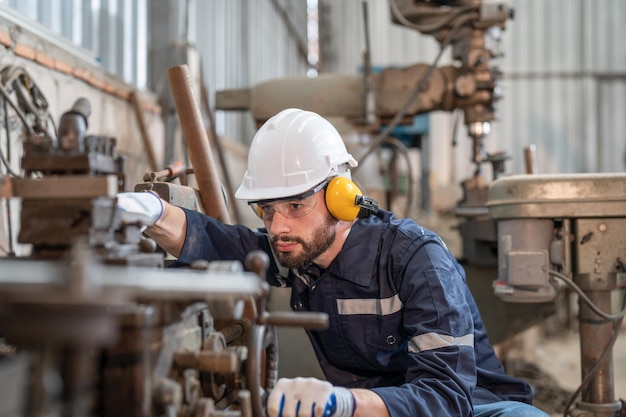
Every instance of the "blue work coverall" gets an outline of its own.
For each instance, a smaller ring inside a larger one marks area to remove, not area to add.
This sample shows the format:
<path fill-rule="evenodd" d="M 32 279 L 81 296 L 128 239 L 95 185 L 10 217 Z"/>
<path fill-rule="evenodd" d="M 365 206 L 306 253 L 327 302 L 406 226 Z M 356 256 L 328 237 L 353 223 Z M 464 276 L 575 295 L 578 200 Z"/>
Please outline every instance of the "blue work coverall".
<path fill-rule="evenodd" d="M 267 235 L 263 230 L 254 230 L 238 225 L 226 225 L 193 211 L 185 210 L 187 218 L 186 241 L 176 264 L 187 265 L 198 259 L 244 261 L 249 252 L 260 249 L 266 251 L 272 260 L 267 276 L 269 284 L 292 286 L 291 306 L 294 311 L 326 312 L 329 316 L 329 328 L 325 331 L 307 331 L 322 369 L 328 381 L 335 385 L 351 388 L 369 388 L 381 396 L 392 417 L 439 416 L 471 416 L 473 411 L 472 404 L 482 404 L 500 401 L 518 401 L 531 404 L 533 392 L 525 381 L 506 375 L 490 343 L 476 305 L 466 283 L 464 272 L 438 235 L 407 219 L 397 219 L 389 212 L 383 211 L 354 223 L 342 250 L 325 271 L 313 267 L 303 271 L 283 270 L 274 262 Z"/>

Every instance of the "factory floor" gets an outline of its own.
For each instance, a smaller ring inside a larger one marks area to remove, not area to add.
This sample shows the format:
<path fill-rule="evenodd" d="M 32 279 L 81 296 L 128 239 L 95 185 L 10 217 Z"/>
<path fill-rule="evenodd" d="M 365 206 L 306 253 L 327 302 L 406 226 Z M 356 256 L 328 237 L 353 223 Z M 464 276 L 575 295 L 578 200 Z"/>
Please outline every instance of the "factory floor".
<path fill-rule="evenodd" d="M 565 409 L 569 404 L 573 394 L 577 391 L 581 382 L 580 341 L 578 330 L 562 328 L 556 330 L 554 325 L 544 323 L 528 330 L 518 336 L 519 345 L 509 349 L 503 359 L 508 372 L 525 380 L 536 389 L 535 405 L 545 411 L 553 417 L 562 417 Z M 614 400 L 626 400 L 626 325 L 622 325 L 619 335 L 613 348 L 613 372 Z"/>

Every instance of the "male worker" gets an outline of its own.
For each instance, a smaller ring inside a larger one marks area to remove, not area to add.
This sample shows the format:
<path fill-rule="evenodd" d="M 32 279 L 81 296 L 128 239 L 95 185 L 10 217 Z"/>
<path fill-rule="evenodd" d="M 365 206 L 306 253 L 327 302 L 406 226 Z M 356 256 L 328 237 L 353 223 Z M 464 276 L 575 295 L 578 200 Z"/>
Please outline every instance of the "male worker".
<path fill-rule="evenodd" d="M 477 308 L 466 284 L 464 272 L 437 235 L 408 219 L 397 219 L 389 212 L 377 209 L 370 199 L 356 199 L 349 169 L 358 163 L 347 151 L 340 135 L 328 121 L 314 113 L 297 109 L 286 109 L 268 120 L 256 134 L 250 147 L 247 171 L 235 197 L 246 200 L 264 222 L 264 230 L 252 230 L 240 225 L 227 225 L 199 213 L 166 204 L 152 193 L 125 193 L 120 195 L 120 207 L 149 217 L 146 233 L 170 253 L 178 257 L 178 264 L 187 265 L 198 259 L 243 261 L 251 251 L 261 249 L 270 254 L 271 263 L 266 278 L 273 285 L 292 286 L 291 305 L 294 310 L 324 312 L 330 316 L 328 330 L 307 332 L 327 381 L 310 378 L 280 379 L 268 398 L 267 410 L 270 417 L 319 417 L 323 415 L 339 417 L 498 416 L 548 416 L 531 405 L 532 391 L 525 382 L 506 375 L 490 344 Z"/>

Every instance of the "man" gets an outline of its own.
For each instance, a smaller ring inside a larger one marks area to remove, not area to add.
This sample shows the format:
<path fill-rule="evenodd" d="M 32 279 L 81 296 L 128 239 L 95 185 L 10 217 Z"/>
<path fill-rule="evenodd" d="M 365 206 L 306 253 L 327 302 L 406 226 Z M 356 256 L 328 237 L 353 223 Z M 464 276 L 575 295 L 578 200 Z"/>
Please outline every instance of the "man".
<path fill-rule="evenodd" d="M 268 398 L 267 410 L 270 417 L 313 416 L 331 415 L 336 417 L 393 416 L 547 416 L 532 406 L 532 389 L 524 382 L 506 375 L 490 344 L 482 321 L 465 281 L 464 272 L 437 235 L 408 219 L 397 219 L 389 212 L 377 209 L 370 199 L 356 198 L 349 168 L 358 164 L 347 151 L 339 134 L 329 122 L 315 113 L 296 109 L 287 109 L 268 120 L 256 134 L 250 148 L 247 171 L 235 197 L 246 200 L 264 222 L 264 230 L 252 230 L 240 225 L 226 225 L 201 214 L 166 204 L 151 193 L 125 193 L 120 196 L 120 207 L 146 216 L 150 227 L 145 231 L 166 250 L 178 258 L 178 264 L 187 265 L 196 260 L 244 260 L 249 251 L 261 249 L 270 254 L 271 264 L 266 277 L 271 284 L 292 287 L 291 305 L 294 310 L 324 312 L 329 315 L 329 329 L 322 331 L 308 331 L 309 336 L 327 381 L 310 378 L 280 379 Z"/>

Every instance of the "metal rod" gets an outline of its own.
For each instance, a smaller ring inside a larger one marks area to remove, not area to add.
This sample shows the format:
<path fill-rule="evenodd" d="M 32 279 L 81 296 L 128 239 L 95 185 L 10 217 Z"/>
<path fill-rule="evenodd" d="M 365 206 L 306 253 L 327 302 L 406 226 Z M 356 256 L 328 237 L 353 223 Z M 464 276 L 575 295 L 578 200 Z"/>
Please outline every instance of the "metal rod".
<path fill-rule="evenodd" d="M 189 150 L 189 154 L 199 188 L 201 202 L 206 214 L 224 223 L 230 223 L 230 219 L 223 193 L 218 178 L 215 164 L 206 132 L 194 90 L 189 69 L 187 64 L 168 68 L 168 77 L 186 143 Z"/>
<path fill-rule="evenodd" d="M 592 311 L 585 302 L 579 301 L 579 316 L 580 320 L 581 352 L 582 378 L 586 378 L 590 370 L 600 359 L 611 337 L 613 330 L 612 323 L 608 320 L 603 319 Z M 606 361 L 592 379 L 583 393 L 583 401 L 594 404 L 614 403 L 613 368 L 612 354 Z M 584 291 L 590 300 L 602 311 L 611 311 L 611 295 L 609 291 Z"/>
<path fill-rule="evenodd" d="M 525 160 L 526 172 L 528 174 L 537 174 L 536 153 L 536 146 L 532 144 L 524 149 Z"/>
<path fill-rule="evenodd" d="M 204 108 L 210 124 L 210 132 L 213 144 L 216 148 L 222 171 L 226 190 L 230 201 L 235 222 L 240 223 L 241 216 L 240 216 L 237 204 L 235 204 L 235 196 L 228 166 L 221 141 L 221 139 L 217 133 L 215 120 L 210 106 L 207 88 L 203 81 L 201 84 L 201 101 Z"/>

